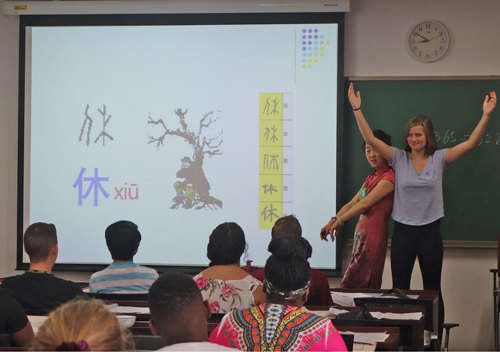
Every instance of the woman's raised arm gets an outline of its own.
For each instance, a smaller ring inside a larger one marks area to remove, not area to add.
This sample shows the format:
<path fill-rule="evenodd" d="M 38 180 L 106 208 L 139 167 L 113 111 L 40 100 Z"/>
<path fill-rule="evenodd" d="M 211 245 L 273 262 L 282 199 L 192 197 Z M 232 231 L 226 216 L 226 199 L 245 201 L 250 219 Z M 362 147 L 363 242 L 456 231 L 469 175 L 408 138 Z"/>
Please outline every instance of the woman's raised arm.
<path fill-rule="evenodd" d="M 366 143 L 371 146 L 380 153 L 382 157 L 391 162 L 393 157 L 393 152 L 392 148 L 382 141 L 375 137 L 363 114 L 360 109 L 361 109 L 361 96 L 359 90 L 356 94 L 352 82 L 349 87 L 348 93 L 348 97 L 351 104 L 361 133 Z"/>
<path fill-rule="evenodd" d="M 494 91 L 485 97 L 483 105 L 483 114 L 478 124 L 467 140 L 447 150 L 445 158 L 446 162 L 448 165 L 462 157 L 476 147 L 480 142 L 481 138 L 484 133 L 491 114 L 495 108 L 497 100 L 496 94 Z"/>

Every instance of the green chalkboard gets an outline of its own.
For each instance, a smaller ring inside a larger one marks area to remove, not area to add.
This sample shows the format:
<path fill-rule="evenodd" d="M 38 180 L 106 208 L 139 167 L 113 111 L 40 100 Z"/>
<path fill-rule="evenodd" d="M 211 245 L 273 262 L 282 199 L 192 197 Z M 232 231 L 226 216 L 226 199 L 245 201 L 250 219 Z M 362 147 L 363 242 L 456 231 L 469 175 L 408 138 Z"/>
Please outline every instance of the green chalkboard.
<path fill-rule="evenodd" d="M 361 92 L 363 112 L 372 129 L 381 129 L 392 136 L 392 145 L 398 148 L 404 148 L 404 129 L 408 119 L 418 114 L 425 115 L 432 119 L 437 136 L 439 148 L 454 147 L 472 132 L 482 115 L 482 106 L 485 96 L 493 90 L 500 94 L 500 80 L 353 80 L 355 90 Z M 445 215 L 442 224 L 442 234 L 446 244 L 455 244 L 476 242 L 485 244 L 489 241 L 497 241 L 497 235 L 500 230 L 500 107 L 499 105 L 491 117 L 481 144 L 469 154 L 453 164 L 445 173 L 443 184 Z M 361 148 L 362 138 L 357 126 L 351 106 L 346 98 L 345 104 L 344 129 L 344 188 L 343 203 L 349 201 L 360 188 L 365 178 L 372 170 L 367 161 Z M 350 221 L 344 230 L 344 238 L 352 238 L 355 221 Z M 346 92 L 350 82 L 346 82 L 345 87 Z M 390 236 L 392 232 L 392 220 L 391 219 Z"/>

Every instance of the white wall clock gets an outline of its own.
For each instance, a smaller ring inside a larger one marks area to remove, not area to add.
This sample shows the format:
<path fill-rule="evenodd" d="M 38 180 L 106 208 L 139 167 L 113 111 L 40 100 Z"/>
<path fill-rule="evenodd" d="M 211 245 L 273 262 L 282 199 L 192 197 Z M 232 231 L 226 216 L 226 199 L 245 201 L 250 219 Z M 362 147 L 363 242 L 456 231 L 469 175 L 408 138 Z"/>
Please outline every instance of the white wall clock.
<path fill-rule="evenodd" d="M 448 33 L 444 26 L 438 22 L 430 20 L 424 21 L 413 26 L 408 37 L 408 41 L 410 52 L 415 59 L 424 62 L 432 62 L 438 60 L 444 56 L 448 50 L 450 38 Z"/>

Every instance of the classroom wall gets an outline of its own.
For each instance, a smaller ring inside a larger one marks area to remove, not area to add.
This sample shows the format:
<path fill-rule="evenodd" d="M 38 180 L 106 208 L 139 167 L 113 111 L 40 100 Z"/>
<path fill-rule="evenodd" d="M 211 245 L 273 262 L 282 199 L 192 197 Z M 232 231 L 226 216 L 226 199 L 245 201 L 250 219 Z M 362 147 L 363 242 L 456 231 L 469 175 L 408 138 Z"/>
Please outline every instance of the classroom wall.
<path fill-rule="evenodd" d="M 346 15 L 345 77 L 444 76 L 479 76 L 500 75 L 500 47 L 497 33 L 500 33 L 500 1 L 494 0 L 351 0 L 351 12 Z M 460 323 L 460 327 L 453 330 L 450 343 L 450 350 L 493 350 L 493 314 L 492 275 L 488 270 L 496 267 L 497 249 L 456 249 L 446 248 L 444 257 L 443 280 L 443 292 L 446 308 L 446 321 Z M 0 243 L 0 277 L 15 274 L 16 252 L 17 147 L 18 32 L 19 17 L 7 18 L 0 14 Z M 445 25 L 451 36 L 450 49 L 444 58 L 437 62 L 428 64 L 420 63 L 410 57 L 405 46 L 405 38 L 411 27 L 418 22 L 427 19 L 437 20 Z M 56 273 L 60 276 L 76 280 L 87 280 L 90 273 Z M 390 263 L 387 258 L 383 281 L 383 288 L 391 288 Z M 416 269 L 411 288 L 422 288 L 421 278 Z M 351 247 L 346 247 L 343 252 L 344 269 L 348 264 Z M 340 279 L 331 279 L 332 286 L 338 286 Z M 500 118 L 500 110 L 493 116 Z"/>
<path fill-rule="evenodd" d="M 354 78 L 359 77 L 423 77 L 444 76 L 459 77 L 500 75 L 500 40 L 494 37 L 500 32 L 500 2 L 492 0 L 351 0 L 351 12 L 346 15 L 345 50 L 345 76 Z M 459 323 L 460 327 L 453 329 L 450 339 L 450 350 L 494 350 L 493 327 L 493 277 L 489 270 L 497 267 L 497 249 L 461 249 L 445 248 L 442 281 L 442 286 L 446 312 L 445 321 Z M 446 27 L 450 35 L 450 46 L 447 54 L 439 61 L 432 63 L 421 63 L 411 57 L 406 46 L 406 38 L 412 26 L 421 21 L 429 19 L 437 20 Z M 392 283 L 389 255 L 388 251 L 383 279 L 383 288 L 390 288 Z M 415 268 L 411 287 L 419 290 L 423 287 L 417 263 Z M 351 248 L 345 248 L 343 255 L 344 267 L 348 265 Z M 333 286 L 340 284 L 340 279 L 331 279 Z M 500 113 L 498 109 L 492 118 L 500 118 Z M 474 221 L 474 219 L 464 219 L 461 221 Z"/>

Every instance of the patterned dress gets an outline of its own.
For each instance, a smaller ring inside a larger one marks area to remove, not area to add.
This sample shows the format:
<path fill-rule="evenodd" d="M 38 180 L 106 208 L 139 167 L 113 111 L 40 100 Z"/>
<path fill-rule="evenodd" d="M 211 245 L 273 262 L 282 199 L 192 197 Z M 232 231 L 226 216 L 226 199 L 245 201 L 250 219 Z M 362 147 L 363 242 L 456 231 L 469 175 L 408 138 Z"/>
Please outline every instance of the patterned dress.
<path fill-rule="evenodd" d="M 347 351 L 346 346 L 342 338 L 329 319 L 318 316 L 307 312 L 301 308 L 272 304 L 260 304 L 262 305 L 246 309 L 233 311 L 225 316 L 210 336 L 209 341 L 221 345 L 246 351 Z"/>
<path fill-rule="evenodd" d="M 262 286 L 262 283 L 258 280 L 249 275 L 243 279 L 239 280 L 221 280 L 205 277 L 200 273 L 193 278 L 198 285 L 203 297 L 203 300 L 208 300 L 210 305 L 211 313 L 227 313 L 232 310 L 248 308 L 255 305 L 253 293 L 257 287 Z"/>
<path fill-rule="evenodd" d="M 382 277 L 385 261 L 388 240 L 387 235 L 389 218 L 392 211 L 394 199 L 394 192 L 391 192 L 360 216 L 358 223 L 355 230 L 353 250 L 350 264 L 341 283 L 341 288 L 369 288 L 380 289 L 382 282 Z M 395 183 L 395 172 L 388 165 L 377 170 L 368 176 L 362 188 L 367 188 L 368 195 L 383 179 Z"/>

